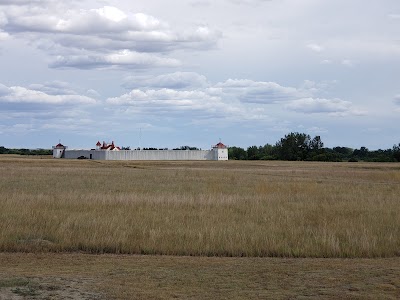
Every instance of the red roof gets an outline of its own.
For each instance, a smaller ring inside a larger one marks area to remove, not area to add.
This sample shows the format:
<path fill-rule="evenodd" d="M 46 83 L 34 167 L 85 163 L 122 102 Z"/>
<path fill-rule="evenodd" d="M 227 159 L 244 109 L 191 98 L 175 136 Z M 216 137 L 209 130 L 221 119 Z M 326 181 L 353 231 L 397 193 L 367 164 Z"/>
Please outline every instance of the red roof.
<path fill-rule="evenodd" d="M 101 144 L 99 140 L 96 145 L 97 146 L 101 146 Z"/>
<path fill-rule="evenodd" d="M 56 146 L 58 148 L 63 147 L 65 146 L 60 143 L 59 142 Z"/>
<path fill-rule="evenodd" d="M 213 147 L 215 148 L 223 149 L 227 148 L 223 143 L 220 142 Z"/>
<path fill-rule="evenodd" d="M 105 150 L 110 149 L 108 150 L 112 150 L 116 149 L 121 150 L 121 148 L 117 146 L 116 147 L 113 140 L 111 144 L 107 144 L 107 143 L 103 141 L 103 144 L 100 149 Z M 96 145 L 99 146 L 101 145 L 99 141 Z"/>

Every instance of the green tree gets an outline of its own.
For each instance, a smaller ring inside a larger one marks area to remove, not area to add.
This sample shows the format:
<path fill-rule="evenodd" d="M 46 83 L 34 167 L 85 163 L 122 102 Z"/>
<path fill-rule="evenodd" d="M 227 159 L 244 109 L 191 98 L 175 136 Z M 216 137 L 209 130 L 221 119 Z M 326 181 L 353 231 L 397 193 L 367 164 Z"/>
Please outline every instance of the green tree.
<path fill-rule="evenodd" d="M 299 160 L 305 160 L 310 149 L 309 147 L 311 138 L 309 135 L 302 133 L 295 132 L 295 133 L 292 132 L 284 137 L 278 142 L 276 144 L 278 159 L 294 161 Z"/>
<path fill-rule="evenodd" d="M 260 146 L 258 150 L 260 159 L 265 160 L 275 160 L 276 158 L 276 150 L 275 146 L 268 144 L 267 144 L 263 146 Z"/>
<path fill-rule="evenodd" d="M 247 158 L 247 152 L 243 148 L 232 146 L 234 147 L 229 147 L 228 152 L 229 159 L 234 160 L 246 160 Z"/>
<path fill-rule="evenodd" d="M 369 152 L 368 148 L 367 148 L 363 146 L 359 149 L 355 149 L 353 152 L 353 157 L 359 158 L 360 159 L 365 160 L 369 154 Z"/>
<path fill-rule="evenodd" d="M 320 137 L 321 136 L 316 136 L 310 141 L 309 146 L 310 150 L 313 151 L 318 152 L 323 149 L 324 145 Z"/>
<path fill-rule="evenodd" d="M 398 145 L 394 145 L 392 149 L 393 156 L 396 161 L 400 162 L 400 142 Z"/>
<path fill-rule="evenodd" d="M 259 148 L 256 146 L 251 146 L 247 148 L 247 156 L 249 160 L 259 160 L 260 158 L 259 152 Z"/>
<path fill-rule="evenodd" d="M 0 146 L 0 154 L 6 154 L 10 151 L 8 149 L 3 146 Z"/>
<path fill-rule="evenodd" d="M 334 147 L 332 150 L 340 156 L 342 160 L 349 160 L 352 156 L 354 150 L 352 148 L 344 147 L 336 146 L 338 147 Z"/>

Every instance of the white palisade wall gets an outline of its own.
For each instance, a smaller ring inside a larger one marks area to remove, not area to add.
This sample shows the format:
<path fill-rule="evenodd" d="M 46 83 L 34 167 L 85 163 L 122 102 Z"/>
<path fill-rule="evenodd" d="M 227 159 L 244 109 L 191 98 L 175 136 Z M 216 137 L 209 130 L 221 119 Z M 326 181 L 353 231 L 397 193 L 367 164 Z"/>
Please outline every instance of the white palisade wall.
<path fill-rule="evenodd" d="M 219 149 L 215 148 L 211 150 L 125 150 L 115 151 L 93 150 L 65 150 L 64 158 L 68 159 L 76 159 L 80 157 L 97 160 L 228 160 L 228 153 L 227 149 Z"/>

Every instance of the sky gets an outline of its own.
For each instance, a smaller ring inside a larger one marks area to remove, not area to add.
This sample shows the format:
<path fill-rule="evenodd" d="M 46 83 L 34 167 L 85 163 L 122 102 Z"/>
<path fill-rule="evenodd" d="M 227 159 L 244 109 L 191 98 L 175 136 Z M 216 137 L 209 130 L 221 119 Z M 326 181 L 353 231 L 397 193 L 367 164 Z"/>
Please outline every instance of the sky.
<path fill-rule="evenodd" d="M 248 147 L 254 145 L 274 144 L 290 132 L 306 133 L 313 137 L 319 134 L 326 147 L 345 146 L 353 148 L 386 149 L 400 142 L 400 1 L 394 0 L 180 0 L 161 1 L 93 0 L 0 0 L 0 145 L 10 148 L 50 148 L 60 141 L 70 148 L 93 148 L 97 141 L 114 141 L 118 146 L 171 148 L 188 145 L 206 149 L 220 141 L 230 146 Z"/>

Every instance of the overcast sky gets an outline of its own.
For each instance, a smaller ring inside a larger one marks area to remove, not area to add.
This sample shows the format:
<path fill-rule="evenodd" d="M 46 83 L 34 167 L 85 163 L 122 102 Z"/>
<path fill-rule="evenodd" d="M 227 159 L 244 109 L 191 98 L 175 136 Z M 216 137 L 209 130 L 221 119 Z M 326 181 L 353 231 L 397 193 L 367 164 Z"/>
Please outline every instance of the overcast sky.
<path fill-rule="evenodd" d="M 182 0 L 161 1 L 93 0 L 0 0 L 0 145 L 8 147 L 49 148 L 60 140 L 71 148 L 91 148 L 98 140 L 115 141 L 118 146 L 167 147 L 190 145 L 206 149 L 220 140 L 226 144 L 244 147 L 255 145 L 273 144 L 286 134 L 296 132 L 319 135 L 326 146 L 366 147 L 370 149 L 389 148 L 400 142 L 400 0 Z"/>

